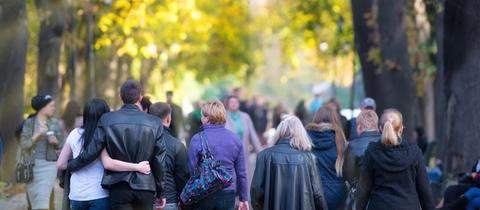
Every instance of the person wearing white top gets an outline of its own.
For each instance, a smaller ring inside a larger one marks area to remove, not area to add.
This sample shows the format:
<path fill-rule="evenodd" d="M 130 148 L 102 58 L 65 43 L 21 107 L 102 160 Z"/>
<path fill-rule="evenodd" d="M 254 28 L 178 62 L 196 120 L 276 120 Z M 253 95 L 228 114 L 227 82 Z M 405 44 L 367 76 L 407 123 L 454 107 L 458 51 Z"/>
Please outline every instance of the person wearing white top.
<path fill-rule="evenodd" d="M 71 210 L 92 210 L 109 209 L 109 204 L 108 199 L 109 195 L 108 190 L 102 188 L 101 184 L 104 171 L 104 165 L 99 158 L 85 167 L 72 173 L 70 180 L 70 192 L 68 196 L 71 201 Z M 57 168 L 63 171 L 66 167 L 70 156 L 76 157 L 82 152 L 91 141 L 98 121 L 103 114 L 109 112 L 110 110 L 106 102 L 101 99 L 93 99 L 84 106 L 83 119 L 84 124 L 81 128 L 77 128 L 71 131 L 61 152 L 57 164 Z M 118 161 L 107 157 L 102 157 L 103 162 L 107 165 L 106 169 L 113 171 L 135 171 L 143 173 L 150 173 L 150 167 L 148 162 L 144 161 L 136 164 Z"/>

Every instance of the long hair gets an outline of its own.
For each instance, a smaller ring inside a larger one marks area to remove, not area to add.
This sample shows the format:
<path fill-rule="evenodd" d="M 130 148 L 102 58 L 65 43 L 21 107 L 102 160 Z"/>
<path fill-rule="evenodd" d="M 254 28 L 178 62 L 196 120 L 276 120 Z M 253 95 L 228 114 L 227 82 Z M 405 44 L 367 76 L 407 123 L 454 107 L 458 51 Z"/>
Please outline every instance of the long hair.
<path fill-rule="evenodd" d="M 386 109 L 383 113 L 380 120 L 382 136 L 381 137 L 381 143 L 387 145 L 399 145 L 400 143 L 399 138 L 400 140 L 400 132 L 402 128 L 403 130 L 403 117 L 401 113 L 396 109 L 390 108 L 391 109 Z"/>
<path fill-rule="evenodd" d="M 345 136 L 340 122 L 338 114 L 332 109 L 326 106 L 322 106 L 316 112 L 312 123 L 317 124 L 325 123 L 330 124 L 333 126 L 335 133 L 335 139 L 337 155 L 335 166 L 337 176 L 342 176 L 343 158 L 343 153 L 346 142 Z"/>
<path fill-rule="evenodd" d="M 310 151 L 312 147 L 312 144 L 301 122 L 297 117 L 289 115 L 284 118 L 280 123 L 277 128 L 274 136 L 274 140 L 277 144 L 280 139 L 284 139 L 288 140 L 291 146 L 296 149 L 304 151 Z"/>
<path fill-rule="evenodd" d="M 101 116 L 106 113 L 110 112 L 110 109 L 108 105 L 105 100 L 96 98 L 91 100 L 85 104 L 83 112 L 83 123 L 82 127 L 84 131 L 82 135 L 83 141 L 82 150 L 85 151 L 85 150 L 92 140 L 94 135 L 95 130 L 97 127 L 98 122 Z"/>

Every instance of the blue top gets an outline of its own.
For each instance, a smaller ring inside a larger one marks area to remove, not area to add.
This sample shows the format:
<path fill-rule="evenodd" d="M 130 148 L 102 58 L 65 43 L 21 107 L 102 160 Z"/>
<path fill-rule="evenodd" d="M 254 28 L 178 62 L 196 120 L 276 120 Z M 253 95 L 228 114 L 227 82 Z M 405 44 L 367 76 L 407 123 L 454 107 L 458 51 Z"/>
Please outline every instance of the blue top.
<path fill-rule="evenodd" d="M 231 175 L 233 182 L 230 186 L 223 190 L 234 190 L 239 194 L 239 198 L 242 202 L 248 200 L 248 191 L 247 176 L 245 162 L 245 157 L 242 143 L 238 136 L 226 128 L 222 125 L 204 125 L 202 127 L 210 150 L 215 160 L 221 161 L 227 172 Z M 193 136 L 188 149 L 188 156 L 189 158 L 188 165 L 190 173 L 193 174 L 202 150 L 199 133 L 198 133 Z"/>

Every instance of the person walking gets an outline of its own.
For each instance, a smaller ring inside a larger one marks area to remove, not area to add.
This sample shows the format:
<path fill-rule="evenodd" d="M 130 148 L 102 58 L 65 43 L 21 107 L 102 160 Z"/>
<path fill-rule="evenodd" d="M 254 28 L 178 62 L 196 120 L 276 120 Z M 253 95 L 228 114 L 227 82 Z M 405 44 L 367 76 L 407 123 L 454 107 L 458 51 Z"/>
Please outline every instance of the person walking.
<path fill-rule="evenodd" d="M 71 202 L 69 207 L 73 210 L 100 210 L 109 208 L 108 190 L 102 188 L 101 183 L 104 172 L 104 165 L 108 165 L 107 169 L 111 170 L 115 168 L 120 171 L 132 171 L 145 172 L 150 170 L 149 164 L 145 161 L 138 164 L 128 163 L 119 163 L 124 167 L 113 166 L 115 163 L 102 164 L 101 160 L 98 158 L 87 166 L 73 173 L 70 178 L 68 187 L 69 191 L 68 197 Z M 93 99 L 85 105 L 83 115 L 83 125 L 79 128 L 74 128 L 68 136 L 57 162 L 57 168 L 64 171 L 71 156 L 76 157 L 92 142 L 93 137 L 98 121 L 103 114 L 110 112 L 110 109 L 105 101 L 101 99 Z"/>
<path fill-rule="evenodd" d="M 346 186 L 342 176 L 343 151 L 346 143 L 342 128 L 336 112 L 325 105 L 324 107 L 319 108 L 315 114 L 313 121 L 306 126 L 307 132 L 313 143 L 313 147 L 312 152 L 316 157 L 325 195 L 327 201 L 328 209 L 335 210 L 342 208 L 346 198 Z"/>
<path fill-rule="evenodd" d="M 289 210 L 293 209 L 312 210 L 326 210 L 327 206 L 323 192 L 321 179 L 316 165 L 315 156 L 310 152 L 312 145 L 310 140 L 306 133 L 300 120 L 294 116 L 287 116 L 278 126 L 274 137 L 276 144 L 272 147 L 260 152 L 257 158 L 256 166 L 250 190 L 253 208 L 257 210 Z"/>
<path fill-rule="evenodd" d="M 361 170 L 356 201 L 356 209 L 361 210 L 365 209 L 372 210 L 380 209 L 399 210 L 431 210 L 435 208 L 430 186 L 427 177 L 426 168 L 421 151 L 416 144 L 411 144 L 402 139 L 403 128 L 403 122 L 402 115 L 397 109 L 388 109 L 383 112 L 380 121 L 380 129 L 382 134 L 379 142 L 371 142 L 364 154 Z"/>
<path fill-rule="evenodd" d="M 102 186 L 108 188 L 110 193 L 110 209 L 153 209 L 154 196 L 158 205 L 163 208 L 166 201 L 163 188 L 164 176 L 164 170 L 163 163 L 166 151 L 164 140 L 164 131 L 163 126 L 157 117 L 144 113 L 139 108 L 143 90 L 139 82 L 134 80 L 127 80 L 122 85 L 120 89 L 120 95 L 124 104 L 120 110 L 104 114 L 100 119 L 94 135 L 93 140 L 79 156 L 69 162 L 67 166 L 68 171 L 75 172 L 98 158 L 104 147 L 112 159 L 133 163 L 137 163 L 143 161 L 149 161 L 151 165 L 151 173 L 146 175 L 131 171 L 127 172 L 119 172 L 107 170 L 104 175 L 102 181 Z"/>
<path fill-rule="evenodd" d="M 378 116 L 374 111 L 370 110 L 365 110 L 360 112 L 356 119 L 356 126 L 357 134 L 355 138 L 351 140 L 349 144 L 346 146 L 344 162 L 343 167 L 343 176 L 348 183 L 348 188 L 347 209 L 354 209 L 354 196 L 357 189 L 358 181 L 360 174 L 360 164 L 364 155 L 366 149 L 370 142 L 374 142 L 379 141 L 380 137 L 380 133 L 378 131 Z"/>
<path fill-rule="evenodd" d="M 190 174 L 193 174 L 202 153 L 201 135 L 203 135 L 215 160 L 220 161 L 227 172 L 229 172 L 232 179 L 232 184 L 225 189 L 214 192 L 192 206 L 193 210 L 233 210 L 235 205 L 235 197 L 238 193 L 240 202 L 239 206 L 241 210 L 249 210 L 248 199 L 248 190 L 245 154 L 241 140 L 235 133 L 225 128 L 225 124 L 227 120 L 226 111 L 222 103 L 218 100 L 211 100 L 203 104 L 201 110 L 202 115 L 203 131 L 193 136 L 188 151 L 189 160 L 188 165 Z"/>
<path fill-rule="evenodd" d="M 229 96 L 227 99 L 227 110 L 228 108 L 226 125 L 225 127 L 233 132 L 239 137 L 241 142 L 243 145 L 247 169 L 249 183 L 253 176 L 254 164 L 250 163 L 254 161 L 255 155 L 251 154 L 251 150 L 257 155 L 263 148 L 260 140 L 253 125 L 251 118 L 248 114 L 239 110 L 239 99 L 235 96 Z"/>
<path fill-rule="evenodd" d="M 164 163 L 165 165 L 165 183 L 164 187 L 165 189 L 166 206 L 162 210 L 175 210 L 179 209 L 179 197 L 182 190 L 188 181 L 189 177 L 187 154 L 185 146 L 178 139 L 173 136 L 172 131 L 168 128 L 171 122 L 172 109 L 167 103 L 159 102 L 150 106 L 149 113 L 160 118 L 163 124 L 165 132 L 165 138 L 166 154 Z"/>
<path fill-rule="evenodd" d="M 347 140 L 350 141 L 350 140 L 355 138 L 358 134 L 356 129 L 357 129 L 356 123 L 356 119 L 357 118 L 353 117 L 347 122 L 347 126 L 345 134 Z M 360 104 L 360 111 L 364 111 L 369 110 L 375 111 L 376 109 L 376 103 L 374 99 L 369 97 L 365 97 Z"/>
<path fill-rule="evenodd" d="M 50 198 L 53 194 L 53 190 L 57 174 L 55 161 L 57 160 L 57 153 L 64 138 L 63 130 L 59 120 L 53 117 L 55 112 L 55 102 L 52 96 L 45 94 L 40 94 L 32 98 L 31 105 L 36 112 L 33 117 L 26 119 L 23 125 L 20 140 L 20 146 L 23 152 L 27 152 L 34 159 L 33 176 L 33 180 L 26 185 L 27 189 L 27 196 L 33 210 L 38 209 L 50 209 Z"/>
<path fill-rule="evenodd" d="M 172 132 L 174 137 L 179 137 L 180 133 L 183 129 L 184 120 L 183 111 L 181 107 L 173 102 L 173 91 L 167 91 L 166 93 L 167 103 L 171 106 L 172 112 L 172 117 L 171 122 L 170 129 Z"/>

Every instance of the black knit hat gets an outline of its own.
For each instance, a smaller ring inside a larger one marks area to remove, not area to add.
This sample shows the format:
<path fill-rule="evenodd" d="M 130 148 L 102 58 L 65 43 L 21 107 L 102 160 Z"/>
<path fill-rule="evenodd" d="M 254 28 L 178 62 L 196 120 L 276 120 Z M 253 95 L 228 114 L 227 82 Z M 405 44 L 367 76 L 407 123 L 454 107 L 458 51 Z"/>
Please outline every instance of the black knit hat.
<path fill-rule="evenodd" d="M 53 97 L 47 94 L 39 94 L 41 95 L 34 96 L 31 101 L 31 105 L 34 110 L 38 112 L 40 110 L 47 105 L 52 101 L 53 101 Z"/>

